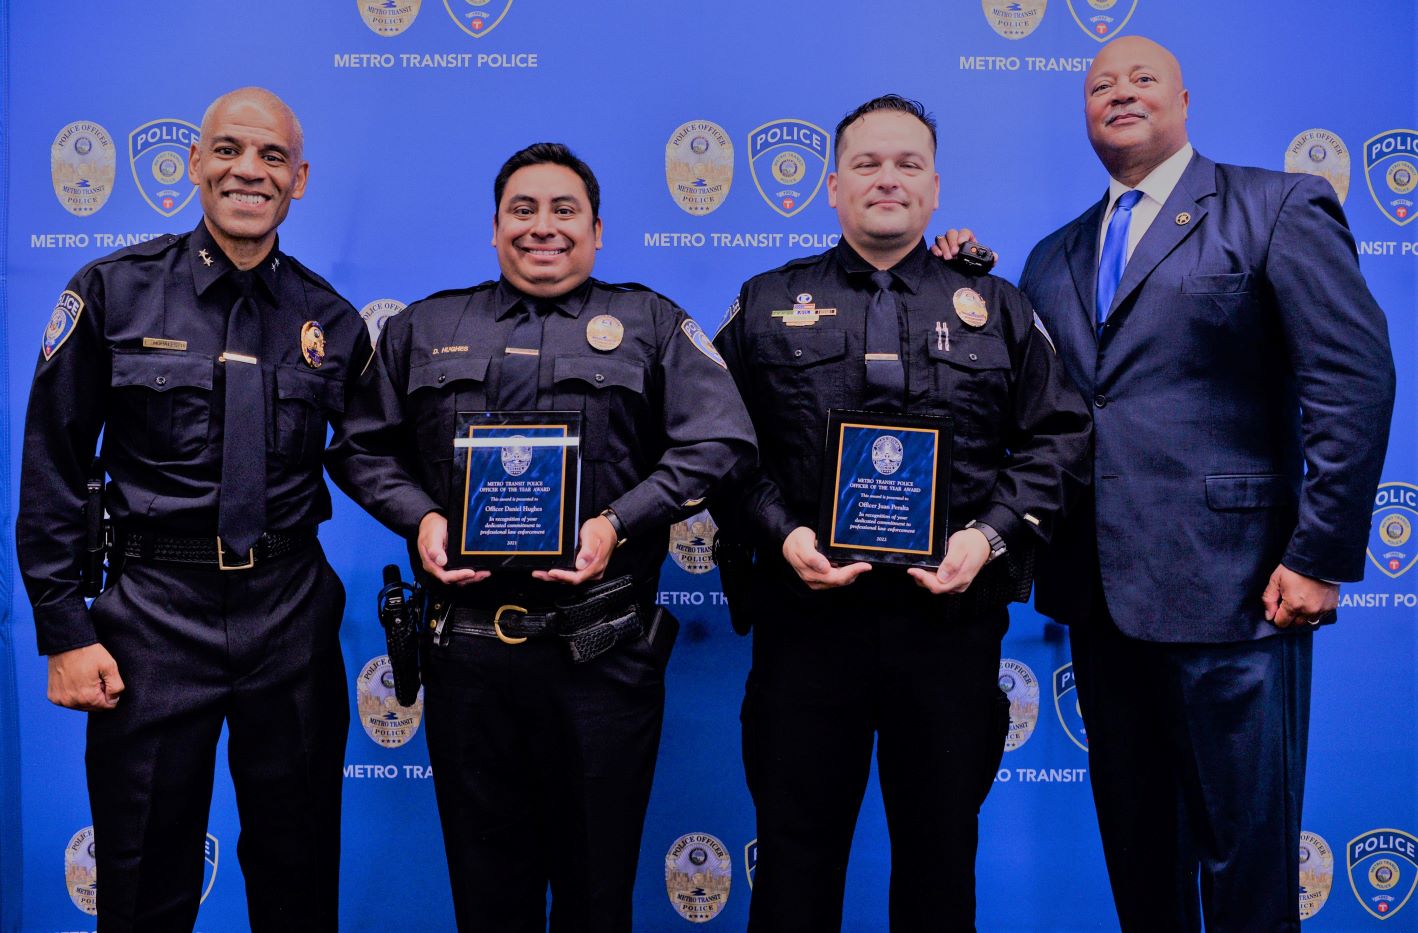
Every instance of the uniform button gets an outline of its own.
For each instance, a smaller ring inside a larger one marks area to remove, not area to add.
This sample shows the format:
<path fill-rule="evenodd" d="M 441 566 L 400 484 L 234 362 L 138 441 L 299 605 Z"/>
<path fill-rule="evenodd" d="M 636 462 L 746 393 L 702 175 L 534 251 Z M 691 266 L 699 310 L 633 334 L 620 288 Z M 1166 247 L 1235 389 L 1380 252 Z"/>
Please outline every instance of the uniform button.
<path fill-rule="evenodd" d="M 441 373 L 437 378 L 437 383 L 443 383 L 447 377 Z"/>
<path fill-rule="evenodd" d="M 605 378 L 602 373 L 596 373 L 594 377 L 596 382 L 600 383 L 604 382 Z"/>
<path fill-rule="evenodd" d="M 802 349 L 795 349 L 793 353 L 795 358 L 800 358 L 802 355 Z"/>
<path fill-rule="evenodd" d="M 167 381 L 165 376 L 157 376 L 155 379 L 155 383 L 159 386 L 165 386 Z"/>
<path fill-rule="evenodd" d="M 1095 407 L 1102 409 L 1108 404 L 1108 399 L 1105 395 L 1099 394 L 1095 396 L 1093 400 Z"/>
<path fill-rule="evenodd" d="M 974 353 L 970 353 L 968 358 L 972 361 L 978 361 L 978 356 Z"/>

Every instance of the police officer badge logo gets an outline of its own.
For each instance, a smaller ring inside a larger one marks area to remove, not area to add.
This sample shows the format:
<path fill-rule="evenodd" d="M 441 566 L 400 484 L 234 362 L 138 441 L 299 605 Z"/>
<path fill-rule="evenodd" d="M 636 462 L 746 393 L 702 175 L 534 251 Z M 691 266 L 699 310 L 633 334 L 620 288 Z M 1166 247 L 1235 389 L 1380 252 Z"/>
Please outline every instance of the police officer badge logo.
<path fill-rule="evenodd" d="M 586 338 L 589 345 L 598 351 L 607 352 L 614 350 L 622 343 L 624 332 L 624 327 L 620 320 L 609 314 L 602 314 L 596 316 L 589 321 L 586 328 Z"/>
<path fill-rule="evenodd" d="M 525 473 L 531 464 L 533 456 L 533 448 L 527 444 L 510 444 L 500 447 L 501 466 L 510 477 L 518 477 Z M 513 435 L 508 441 L 527 440 L 523 435 Z"/>
<path fill-rule="evenodd" d="M 368 28 L 379 36 L 396 36 L 410 27 L 419 13 L 422 0 L 356 0 L 361 17 Z"/>
<path fill-rule="evenodd" d="M 722 368 L 727 368 L 726 363 L 700 325 L 691 318 L 686 318 L 681 324 L 681 329 L 699 351 Z"/>
<path fill-rule="evenodd" d="M 1067 0 L 1067 4 L 1075 22 L 1086 33 L 1100 43 L 1104 43 L 1115 37 L 1124 27 L 1135 10 L 1138 0 Z"/>
<path fill-rule="evenodd" d="M 1415 219 L 1413 191 L 1418 185 L 1418 131 L 1410 129 L 1394 129 L 1374 136 L 1364 144 L 1364 164 L 1367 182 L 1372 196 L 1382 212 L 1392 221 L 1402 227 Z"/>
<path fill-rule="evenodd" d="M 510 9 L 514 0 L 443 0 L 444 5 L 450 16 L 462 31 L 474 38 L 482 38 L 499 25 Z"/>
<path fill-rule="evenodd" d="M 1299 911 L 1301 920 L 1306 920 L 1313 916 L 1322 908 L 1328 897 L 1332 886 L 1334 866 L 1333 854 L 1327 842 L 1316 834 L 1304 830 L 1300 837 L 1299 857 L 1300 875 Z"/>
<path fill-rule="evenodd" d="M 394 299 L 385 298 L 373 301 L 364 306 L 359 313 L 369 332 L 372 344 L 377 344 L 383 328 L 388 319 L 405 309 L 405 304 Z"/>
<path fill-rule="evenodd" d="M 999 35 L 1007 39 L 1016 40 L 1026 37 L 1038 27 L 1044 16 L 1048 0 L 982 0 L 985 18 L 993 30 Z"/>
<path fill-rule="evenodd" d="M 758 859 L 758 840 L 755 838 L 745 845 L 745 869 L 750 891 L 752 890 Z"/>
<path fill-rule="evenodd" d="M 899 438 L 889 435 L 885 435 L 874 441 L 871 448 L 871 457 L 873 466 L 879 474 L 886 476 L 891 475 L 898 471 L 903 461 L 904 447 Z"/>
<path fill-rule="evenodd" d="M 732 878 L 731 859 L 722 843 L 714 836 L 701 833 L 691 833 L 682 836 L 673 843 L 665 858 L 665 882 L 669 900 L 681 917 L 691 922 L 702 923 L 715 919 L 727 902 Z"/>
<path fill-rule="evenodd" d="M 707 573 L 716 566 L 712 553 L 712 546 L 718 527 L 707 510 L 697 513 L 671 526 L 668 550 L 671 558 L 685 572 L 693 574 Z"/>
<path fill-rule="evenodd" d="M 1077 693 L 1073 667 L 1071 662 L 1057 669 L 1053 675 L 1053 688 L 1055 709 L 1059 720 L 1070 740 L 1084 751 L 1088 750 L 1087 737 Z"/>
<path fill-rule="evenodd" d="M 784 217 L 792 217 L 804 210 L 819 191 L 828 171 L 829 137 L 825 131 L 813 124 L 798 119 L 781 119 L 766 123 L 751 131 L 748 137 L 751 174 L 761 195 L 772 208 Z"/>
<path fill-rule="evenodd" d="M 985 301 L 981 295 L 973 289 L 967 287 L 958 289 L 953 296 L 953 305 L 955 312 L 962 322 L 971 327 L 976 328 L 982 327 L 988 320 L 989 315 Z"/>
<path fill-rule="evenodd" d="M 103 207 L 111 194 L 116 174 L 116 152 L 110 135 L 106 129 L 91 121 L 76 121 L 62 128 L 51 145 L 51 178 L 54 192 L 61 205 L 72 214 L 82 217 L 91 215 Z"/>
<path fill-rule="evenodd" d="M 51 358 L 73 333 L 84 307 L 84 302 L 78 294 L 66 289 L 61 294 L 47 324 L 42 343 L 42 353 L 46 362 Z"/>
<path fill-rule="evenodd" d="M 387 655 L 380 655 L 371 659 L 362 669 L 357 679 L 357 704 L 361 723 L 369 739 L 386 748 L 395 748 L 406 744 L 418 732 L 423 708 L 423 691 L 421 686 L 413 706 L 401 706 L 396 699 L 394 678 L 391 664 Z"/>
<path fill-rule="evenodd" d="M 300 337 L 302 357 L 309 367 L 316 369 L 322 367 L 325 357 L 325 337 L 322 326 L 317 321 L 307 321 L 302 326 Z"/>
<path fill-rule="evenodd" d="M 203 887 L 199 902 L 203 904 L 211 892 L 216 880 L 219 857 L 219 840 L 209 832 L 205 837 L 204 852 L 204 876 Z"/>
<path fill-rule="evenodd" d="M 727 197 L 731 186 L 734 160 L 733 145 L 728 135 L 715 123 L 697 120 L 684 123 L 672 133 L 666 145 L 665 164 L 666 180 L 671 196 L 682 210 L 692 215 L 706 215 L 719 207 Z"/>
<path fill-rule="evenodd" d="M 93 826 L 87 826 L 75 833 L 67 844 L 65 852 L 65 878 L 66 888 L 75 907 L 87 914 L 97 916 L 96 890 L 97 882 Z"/>
<path fill-rule="evenodd" d="M 1040 710 L 1040 692 L 1037 677 L 1029 666 L 1018 660 L 1006 658 L 1001 660 L 998 678 L 999 688 L 1008 697 L 1010 705 L 1009 711 L 1010 721 L 1004 751 L 1009 752 L 1015 750 L 1027 742 L 1035 730 Z"/>
<path fill-rule="evenodd" d="M 1355 896 L 1367 912 L 1382 921 L 1394 916 L 1406 905 L 1418 883 L 1418 837 L 1400 830 L 1384 828 L 1372 830 L 1351 840 L 1346 847 L 1348 874 Z"/>
<path fill-rule="evenodd" d="M 1294 137 L 1286 151 L 1284 170 L 1289 173 L 1305 173 L 1322 177 L 1330 182 L 1341 202 L 1346 199 L 1350 183 L 1351 162 L 1347 147 L 1337 135 L 1327 130 L 1315 128 L 1303 132 Z"/>
<path fill-rule="evenodd" d="M 187 160 L 191 145 L 198 140 L 200 133 L 198 126 L 184 120 L 170 118 L 155 120 L 138 127 L 129 134 L 130 165 L 137 187 L 151 207 L 165 217 L 171 217 L 183 209 L 191 200 L 197 188 L 187 179 Z"/>
<path fill-rule="evenodd" d="M 1413 539 L 1413 530 L 1418 521 L 1418 485 L 1400 482 L 1387 482 L 1377 488 L 1367 552 L 1370 561 L 1390 578 L 1396 578 L 1407 572 L 1418 560 L 1418 542 Z"/>

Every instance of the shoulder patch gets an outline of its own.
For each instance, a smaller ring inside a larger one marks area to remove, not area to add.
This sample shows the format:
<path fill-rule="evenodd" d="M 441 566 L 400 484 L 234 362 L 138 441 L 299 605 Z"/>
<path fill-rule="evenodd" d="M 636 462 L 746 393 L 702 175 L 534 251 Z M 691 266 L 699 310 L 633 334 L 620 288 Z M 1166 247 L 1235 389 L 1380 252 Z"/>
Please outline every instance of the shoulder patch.
<path fill-rule="evenodd" d="M 721 368 L 727 369 L 727 364 L 712 343 L 706 333 L 699 324 L 691 318 L 686 317 L 680 324 L 680 328 L 698 350 Z"/>
<path fill-rule="evenodd" d="M 716 331 L 715 335 L 716 339 L 728 325 L 741 310 L 741 303 L 740 298 L 736 296 L 733 302 L 727 310 Z"/>
<path fill-rule="evenodd" d="M 84 301 L 78 294 L 70 290 L 66 290 L 61 293 L 47 325 L 42 342 L 42 352 L 46 362 L 52 358 L 73 333 L 84 308 Z"/>

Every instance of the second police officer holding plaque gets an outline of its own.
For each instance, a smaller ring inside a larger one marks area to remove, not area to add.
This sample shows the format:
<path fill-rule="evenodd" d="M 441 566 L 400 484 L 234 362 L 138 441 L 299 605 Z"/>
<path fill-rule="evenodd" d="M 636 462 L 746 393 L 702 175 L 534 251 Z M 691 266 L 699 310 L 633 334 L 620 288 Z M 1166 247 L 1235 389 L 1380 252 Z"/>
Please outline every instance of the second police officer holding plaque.
<path fill-rule="evenodd" d="M 503 276 L 497 281 L 429 296 L 387 322 L 369 373 L 331 449 L 332 473 L 355 499 L 408 542 L 432 597 L 425 617 L 423 671 L 428 739 L 458 924 L 464 930 L 541 930 L 547 926 L 546 893 L 550 885 L 554 927 L 566 930 L 630 931 L 633 882 L 663 716 L 664 671 L 675 622 L 653 605 L 671 524 L 694 512 L 725 475 L 745 469 L 755 454 L 751 425 L 719 355 L 702 329 L 671 301 L 640 286 L 612 286 L 589 278 L 600 241 L 599 186 L 590 168 L 562 145 L 541 143 L 514 153 L 496 176 L 493 239 Z M 563 500 L 580 537 L 558 556 Z M 538 551 L 529 563 L 499 551 Z"/>
<path fill-rule="evenodd" d="M 1049 538 L 1066 500 L 1085 482 L 1090 422 L 1025 298 L 1001 278 L 968 275 L 932 258 L 922 238 L 938 200 L 934 121 L 914 102 L 889 94 L 849 112 L 835 130 L 836 169 L 827 182 L 844 234 L 837 247 L 749 279 L 715 341 L 749 407 L 760 445 L 760 465 L 716 512 L 721 527 L 757 552 L 746 587 L 730 600 L 737 619 L 747 607 L 754 627 L 753 658 L 742 712 L 744 767 L 757 812 L 758 858 L 749 929 L 821 931 L 839 929 L 849 850 L 876 738 L 880 779 L 892 845 L 890 911 L 893 930 L 974 929 L 977 815 L 997 770 L 1008 726 L 1008 701 L 996 685 L 1007 602 L 1022 581 L 1008 579 L 1012 560 Z M 887 538 L 873 560 L 833 564 L 821 550 L 835 537 L 861 551 L 867 535 Z M 899 506 L 902 519 L 875 517 L 849 489 L 870 490 L 877 512 Z M 943 488 L 935 488 L 930 464 L 907 461 L 950 455 Z M 937 560 L 922 568 L 922 532 Z M 850 456 L 853 440 L 876 455 Z"/>

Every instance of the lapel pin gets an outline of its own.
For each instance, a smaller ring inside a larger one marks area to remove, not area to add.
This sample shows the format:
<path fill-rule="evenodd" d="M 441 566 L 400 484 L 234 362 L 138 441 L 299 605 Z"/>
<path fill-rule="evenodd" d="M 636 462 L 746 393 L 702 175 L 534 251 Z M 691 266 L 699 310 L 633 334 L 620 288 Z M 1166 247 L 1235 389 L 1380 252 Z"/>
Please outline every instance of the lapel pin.
<path fill-rule="evenodd" d="M 1179 212 L 1175 218 L 1175 223 L 1180 226 L 1185 226 L 1191 221 L 1191 215 L 1187 212 Z"/>

